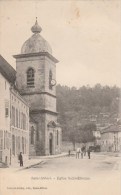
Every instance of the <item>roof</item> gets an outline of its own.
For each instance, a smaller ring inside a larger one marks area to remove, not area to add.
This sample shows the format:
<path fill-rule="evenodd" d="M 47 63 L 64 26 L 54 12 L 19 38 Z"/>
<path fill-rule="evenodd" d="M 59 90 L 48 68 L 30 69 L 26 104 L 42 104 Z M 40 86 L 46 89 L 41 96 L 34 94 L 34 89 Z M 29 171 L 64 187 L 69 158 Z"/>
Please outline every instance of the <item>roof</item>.
<path fill-rule="evenodd" d="M 109 133 L 113 132 L 113 133 L 117 132 L 121 132 L 121 126 L 119 125 L 111 125 L 102 129 L 101 130 L 101 134 L 105 133 Z"/>
<path fill-rule="evenodd" d="M 42 30 L 42 29 L 38 24 L 37 19 L 36 17 L 36 21 L 34 27 L 33 25 L 31 29 L 34 34 L 26 41 L 25 42 L 22 47 L 21 52 L 21 54 L 38 53 L 39 52 L 49 52 L 47 53 L 52 54 L 52 49 L 48 42 L 39 34 Z"/>
<path fill-rule="evenodd" d="M 52 54 L 52 50 L 51 47 L 47 41 L 39 34 L 34 34 L 26 41 L 25 42 L 22 47 L 21 49 L 21 53 L 23 54 L 34 53 L 43 52 L 47 52 L 51 54 Z"/>
<path fill-rule="evenodd" d="M 16 72 L 14 68 L 0 55 L 0 71 L 3 76 L 11 83 L 14 84 L 16 77 Z"/>
<path fill-rule="evenodd" d="M 56 127 L 60 127 L 59 123 L 58 123 L 54 121 L 50 121 L 47 126 L 50 127 L 55 128 Z"/>

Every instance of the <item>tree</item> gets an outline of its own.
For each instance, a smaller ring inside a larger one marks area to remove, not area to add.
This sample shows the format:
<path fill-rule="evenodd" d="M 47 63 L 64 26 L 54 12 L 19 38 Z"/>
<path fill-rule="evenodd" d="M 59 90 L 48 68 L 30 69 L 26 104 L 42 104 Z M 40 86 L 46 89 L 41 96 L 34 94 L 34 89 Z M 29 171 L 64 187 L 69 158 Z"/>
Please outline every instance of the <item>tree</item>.
<path fill-rule="evenodd" d="M 95 138 L 93 134 L 93 131 L 96 131 L 96 125 L 93 123 L 89 123 L 84 125 L 83 125 L 80 130 L 80 138 L 82 143 L 92 142 L 96 139 Z"/>
<path fill-rule="evenodd" d="M 121 90 L 121 89 L 115 86 L 111 87 L 107 86 L 102 86 L 98 84 L 93 87 L 85 86 L 80 87 L 78 90 L 74 87 L 70 88 L 71 87 L 65 86 L 57 85 L 56 89 L 57 93 L 57 110 L 59 114 L 58 122 L 61 124 L 63 132 L 62 137 L 63 135 L 63 140 L 70 140 L 70 134 L 74 134 L 70 131 L 75 131 L 74 127 L 75 129 L 78 123 L 83 124 L 87 124 L 85 127 L 83 126 L 86 132 L 87 129 L 91 129 L 95 130 L 93 125 L 88 124 L 90 120 L 90 115 L 96 115 L 97 117 L 97 122 L 101 125 L 105 124 L 105 122 L 101 118 L 103 114 L 109 115 L 110 119 L 107 116 L 106 123 L 113 123 L 116 119 L 118 115 L 119 111 L 120 96 Z M 84 138 L 87 135 L 83 135 Z M 88 135 L 87 137 L 91 137 L 91 134 L 90 136 Z"/>
<path fill-rule="evenodd" d="M 81 130 L 80 133 L 80 139 L 81 143 L 93 142 L 95 139 L 94 135 L 93 137 L 93 132 L 90 130 L 88 130 L 84 131 L 86 130 Z"/>
<path fill-rule="evenodd" d="M 81 134 L 79 133 L 81 132 L 76 129 L 73 130 L 75 131 L 70 131 L 69 134 L 69 141 L 71 141 L 73 145 L 73 150 L 75 150 L 75 146 L 77 142 L 78 144 L 81 140 L 80 141 L 80 136 Z"/>

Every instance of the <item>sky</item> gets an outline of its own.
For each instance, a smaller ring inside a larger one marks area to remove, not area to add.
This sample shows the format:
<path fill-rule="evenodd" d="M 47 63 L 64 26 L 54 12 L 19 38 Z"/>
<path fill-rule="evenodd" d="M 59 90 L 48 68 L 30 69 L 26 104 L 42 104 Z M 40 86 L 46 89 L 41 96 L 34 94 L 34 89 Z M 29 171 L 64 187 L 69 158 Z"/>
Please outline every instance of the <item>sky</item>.
<path fill-rule="evenodd" d="M 38 22 L 42 29 L 41 35 L 48 41 L 52 48 L 53 52 L 53 56 L 59 60 L 56 71 L 57 73 L 56 77 L 57 83 L 71 87 L 73 86 L 78 87 L 85 85 L 93 86 L 98 83 L 111 86 L 115 85 L 120 86 L 121 84 L 121 25 L 120 21 L 121 13 L 121 2 L 117 0 L 82 0 L 78 1 L 60 0 L 45 0 L 41 1 L 37 0 L 13 0 L 9 1 L 5 0 L 0 2 L 0 53 L 15 69 L 16 63 L 12 55 L 20 54 L 22 45 L 28 38 L 32 36 L 31 28 L 34 24 L 37 16 Z"/>

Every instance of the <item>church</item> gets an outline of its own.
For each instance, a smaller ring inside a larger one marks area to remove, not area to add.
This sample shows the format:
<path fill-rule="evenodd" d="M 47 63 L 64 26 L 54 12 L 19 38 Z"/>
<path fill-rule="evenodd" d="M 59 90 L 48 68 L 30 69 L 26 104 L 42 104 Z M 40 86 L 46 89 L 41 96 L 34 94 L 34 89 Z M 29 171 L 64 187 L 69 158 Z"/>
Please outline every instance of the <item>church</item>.
<path fill-rule="evenodd" d="M 32 35 L 28 40 L 26 40 L 22 47 L 20 54 L 14 55 L 16 62 L 16 71 L 12 70 L 15 78 L 13 83 L 9 84 L 18 91 L 17 92 L 21 97 L 25 103 L 29 106 L 29 132 L 28 130 L 29 141 L 27 142 L 29 147 L 29 156 L 36 156 L 53 155 L 61 153 L 61 143 L 62 135 L 61 126 L 58 124 L 57 119 L 58 114 L 56 110 L 56 64 L 58 61 L 52 54 L 52 50 L 49 44 L 41 35 L 42 28 L 38 25 L 37 18 L 35 24 L 31 27 Z M 11 105 L 10 108 L 11 110 Z M 24 116 L 23 119 L 24 121 Z M 4 143 L 4 138 L 3 141 Z"/>

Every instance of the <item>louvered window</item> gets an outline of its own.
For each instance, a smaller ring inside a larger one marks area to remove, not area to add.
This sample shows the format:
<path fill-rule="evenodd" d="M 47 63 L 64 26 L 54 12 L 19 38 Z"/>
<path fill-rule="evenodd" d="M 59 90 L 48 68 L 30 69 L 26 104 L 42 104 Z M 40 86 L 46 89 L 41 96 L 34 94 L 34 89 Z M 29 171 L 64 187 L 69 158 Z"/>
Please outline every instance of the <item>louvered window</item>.
<path fill-rule="evenodd" d="M 30 87 L 34 87 L 34 70 L 31 68 L 29 68 L 27 72 L 27 86 Z"/>

